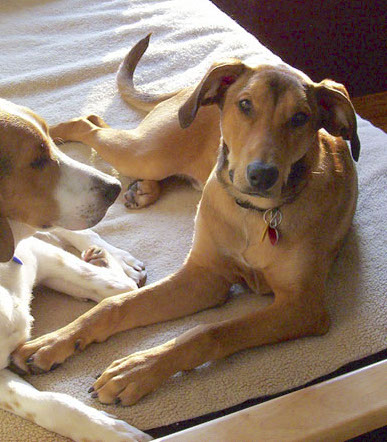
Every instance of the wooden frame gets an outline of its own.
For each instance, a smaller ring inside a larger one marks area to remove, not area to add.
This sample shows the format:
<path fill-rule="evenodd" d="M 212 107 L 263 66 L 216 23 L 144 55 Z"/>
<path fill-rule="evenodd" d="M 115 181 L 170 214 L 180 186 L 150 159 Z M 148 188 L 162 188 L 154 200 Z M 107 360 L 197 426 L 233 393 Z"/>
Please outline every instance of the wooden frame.
<path fill-rule="evenodd" d="M 361 369 L 303 389 L 209 422 L 197 426 L 168 436 L 156 439 L 159 442 L 169 441 L 186 442 L 209 441 L 213 442 L 240 441 L 247 442 L 252 441 L 311 442 L 315 441 L 334 442 L 344 441 L 381 427 L 387 423 L 387 360 L 385 360 Z"/>

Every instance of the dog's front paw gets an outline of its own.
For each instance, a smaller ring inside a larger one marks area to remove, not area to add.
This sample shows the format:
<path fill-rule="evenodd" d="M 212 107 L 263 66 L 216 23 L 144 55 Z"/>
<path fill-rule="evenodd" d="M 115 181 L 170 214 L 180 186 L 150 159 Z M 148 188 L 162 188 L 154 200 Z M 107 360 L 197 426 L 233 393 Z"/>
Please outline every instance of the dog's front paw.
<path fill-rule="evenodd" d="M 144 270 L 135 270 L 131 267 L 130 277 L 124 269 L 125 261 L 115 257 L 105 249 L 95 245 L 93 245 L 83 252 L 81 256 L 84 261 L 97 267 L 101 267 L 101 269 L 93 274 L 93 278 L 89 278 L 91 284 L 93 285 L 94 293 L 90 292 L 90 298 L 99 303 L 102 299 L 137 289 L 139 284 L 145 279 Z M 125 252 L 117 249 L 118 253 L 122 252 L 123 257 Z"/>
<path fill-rule="evenodd" d="M 144 263 L 134 257 L 128 252 L 124 250 L 115 247 L 111 249 L 109 249 L 113 259 L 117 260 L 119 265 L 128 277 L 134 280 L 138 287 L 142 287 L 146 281 L 147 274 Z"/>
<path fill-rule="evenodd" d="M 144 396 L 158 388 L 162 383 L 166 379 L 174 373 L 173 364 L 167 362 L 162 346 L 136 353 L 112 363 L 98 379 L 89 390 L 93 398 L 98 398 L 99 401 L 105 404 L 114 404 L 131 405 L 135 403 Z"/>
<path fill-rule="evenodd" d="M 128 188 L 124 195 L 126 201 L 125 206 L 130 209 L 139 209 L 150 205 L 158 199 L 160 195 L 160 185 L 158 181 L 148 180 L 137 180 L 132 183 Z"/>
<path fill-rule="evenodd" d="M 39 374 L 53 370 L 61 364 L 77 350 L 83 347 L 80 340 L 75 340 L 70 337 L 61 336 L 56 331 L 27 342 L 19 347 L 12 353 L 11 358 L 12 364 L 26 373 L 33 374 Z"/>
<path fill-rule="evenodd" d="M 108 268 L 106 267 L 114 268 L 114 263 L 110 254 L 104 249 L 96 245 L 92 245 L 92 246 L 82 252 L 81 257 L 84 261 L 99 267 L 103 267 Z"/>

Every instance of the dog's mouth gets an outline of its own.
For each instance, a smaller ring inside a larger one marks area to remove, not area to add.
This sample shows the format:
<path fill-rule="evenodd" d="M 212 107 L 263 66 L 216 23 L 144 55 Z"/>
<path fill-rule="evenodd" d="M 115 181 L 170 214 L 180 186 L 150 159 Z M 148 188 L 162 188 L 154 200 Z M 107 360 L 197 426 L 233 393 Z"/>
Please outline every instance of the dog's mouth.
<path fill-rule="evenodd" d="M 220 181 L 223 185 L 227 191 L 237 202 L 237 203 L 243 207 L 250 208 L 254 208 L 260 210 L 264 210 L 272 208 L 277 206 L 280 202 L 280 197 L 268 191 L 259 191 L 255 189 L 247 188 L 241 188 L 235 183 L 233 183 L 229 180 L 223 178 Z"/>
<path fill-rule="evenodd" d="M 258 189 L 253 188 L 250 186 L 241 186 L 234 182 L 233 178 L 233 174 L 229 171 L 229 179 L 230 177 L 229 185 L 230 185 L 239 193 L 243 195 L 252 197 L 270 199 L 277 197 L 277 196 L 273 190 L 276 186 L 274 186 L 268 190 Z"/>
<path fill-rule="evenodd" d="M 110 201 L 109 203 L 101 204 L 91 203 L 87 205 L 78 207 L 76 211 L 77 215 L 76 216 L 71 212 L 63 213 L 61 217 L 56 224 L 58 226 L 70 230 L 81 230 L 93 227 L 101 221 L 104 217 L 108 209 L 111 205 Z"/>
<path fill-rule="evenodd" d="M 244 195 L 253 197 L 269 199 L 276 197 L 276 195 L 274 195 L 273 188 L 277 186 L 272 186 L 269 190 L 257 189 L 250 186 L 246 186 L 244 187 L 238 186 L 238 184 L 234 182 L 234 171 L 235 170 L 232 169 L 228 170 L 229 184 L 233 186 L 236 191 Z"/>
<path fill-rule="evenodd" d="M 51 224 L 44 224 L 40 226 L 40 229 L 43 230 L 47 231 L 54 228 L 55 227 Z"/>
<path fill-rule="evenodd" d="M 229 148 L 224 143 L 220 151 L 216 169 L 216 176 L 218 180 L 231 196 L 238 200 L 244 200 L 251 205 L 258 206 L 263 209 L 267 207 L 275 207 L 286 202 L 293 200 L 303 189 L 307 185 L 310 172 L 310 168 L 305 155 L 291 166 L 290 173 L 286 175 L 286 179 L 281 172 L 276 182 L 268 189 L 259 189 L 249 186 L 248 183 L 240 183 L 236 180 L 235 171 L 230 165 L 228 159 Z"/>
<path fill-rule="evenodd" d="M 263 206 L 277 204 L 284 198 L 288 198 L 290 194 L 298 192 L 300 186 L 299 182 L 304 180 L 305 172 L 299 172 L 304 167 L 297 167 L 305 162 L 302 159 L 292 166 L 290 174 L 285 183 L 283 175 L 280 171 L 278 179 L 274 182 L 270 188 L 266 189 L 252 187 L 246 181 L 241 182 L 237 177 L 235 170 L 230 164 L 228 160 L 229 149 L 224 142 L 219 153 L 216 169 L 216 175 L 217 179 L 228 192 L 235 198 L 246 198 L 251 204 L 255 204 Z M 261 201 L 257 201 L 254 199 L 261 199 Z"/>
<path fill-rule="evenodd" d="M 248 190 L 244 191 L 237 188 L 238 191 L 243 194 L 246 195 L 254 197 L 264 198 L 269 199 L 273 198 L 273 197 L 272 193 L 265 191 Z"/>
<path fill-rule="evenodd" d="M 279 197 L 273 191 L 274 187 L 268 190 L 256 189 L 252 188 L 251 186 L 241 185 L 235 181 L 234 169 L 228 169 L 228 164 L 224 163 L 222 164 L 218 164 L 217 172 L 216 175 L 218 180 L 227 190 L 233 197 L 237 199 L 245 197 L 255 198 L 259 199 L 263 199 L 267 201 L 271 200 L 275 200 Z M 268 202 L 266 203 L 250 200 L 251 204 L 264 205 L 269 204 Z"/>

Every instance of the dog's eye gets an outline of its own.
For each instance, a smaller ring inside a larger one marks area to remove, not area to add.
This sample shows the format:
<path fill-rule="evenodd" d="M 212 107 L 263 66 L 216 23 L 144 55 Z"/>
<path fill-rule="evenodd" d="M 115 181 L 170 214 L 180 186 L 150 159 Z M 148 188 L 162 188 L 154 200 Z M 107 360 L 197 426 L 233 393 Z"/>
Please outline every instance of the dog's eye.
<path fill-rule="evenodd" d="M 295 128 L 303 126 L 306 124 L 309 118 L 309 116 L 303 112 L 297 112 L 291 119 L 291 126 Z"/>
<path fill-rule="evenodd" d="M 247 99 L 243 99 L 238 102 L 239 109 L 245 114 L 248 115 L 251 113 L 253 106 L 251 101 Z"/>
<path fill-rule="evenodd" d="M 48 158 L 44 157 L 40 157 L 30 163 L 30 167 L 34 169 L 39 169 L 39 170 L 43 169 L 48 162 L 49 161 Z"/>

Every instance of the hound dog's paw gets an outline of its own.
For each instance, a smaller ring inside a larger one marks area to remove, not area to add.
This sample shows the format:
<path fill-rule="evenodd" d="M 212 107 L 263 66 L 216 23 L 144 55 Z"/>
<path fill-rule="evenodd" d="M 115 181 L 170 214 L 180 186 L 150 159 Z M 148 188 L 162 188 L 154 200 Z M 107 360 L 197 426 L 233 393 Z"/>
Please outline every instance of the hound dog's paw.
<path fill-rule="evenodd" d="M 91 246 L 89 249 L 83 252 L 82 256 L 84 260 L 96 265 L 105 266 L 105 262 L 108 267 L 117 269 L 119 268 L 130 278 L 136 283 L 138 287 L 142 287 L 145 283 L 147 275 L 144 264 L 139 260 L 135 258 L 128 252 L 124 250 L 111 246 L 108 252 L 100 247 L 96 246 Z"/>
<path fill-rule="evenodd" d="M 164 346 L 160 346 L 144 351 L 135 353 L 129 356 L 113 362 L 97 380 L 89 390 L 93 398 L 97 398 L 101 403 L 108 404 L 114 404 L 131 405 L 135 403 L 144 396 L 155 390 L 169 377 L 174 373 L 173 364 L 165 351 Z"/>
<path fill-rule="evenodd" d="M 81 257 L 84 261 L 99 267 L 108 267 L 115 268 L 115 264 L 110 254 L 105 250 L 95 245 L 93 245 L 82 252 Z"/>
<path fill-rule="evenodd" d="M 124 197 L 126 201 L 125 206 L 130 209 L 139 209 L 150 205 L 158 199 L 160 195 L 160 185 L 158 181 L 148 180 L 138 180 L 130 184 L 127 191 L 125 192 Z"/>
<path fill-rule="evenodd" d="M 98 303 L 103 299 L 129 291 L 137 289 L 139 276 L 139 271 L 135 273 L 136 279 L 127 275 L 123 268 L 122 261 L 118 260 L 107 251 L 99 246 L 93 245 L 83 252 L 81 256 L 84 261 L 97 267 L 100 267 L 100 269 L 91 270 L 87 267 L 84 268 L 86 278 L 88 279 L 91 291 L 89 297 Z"/>

